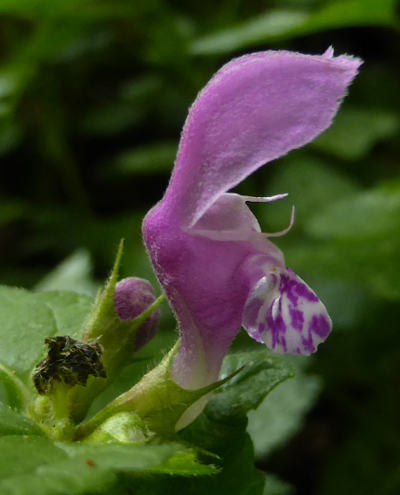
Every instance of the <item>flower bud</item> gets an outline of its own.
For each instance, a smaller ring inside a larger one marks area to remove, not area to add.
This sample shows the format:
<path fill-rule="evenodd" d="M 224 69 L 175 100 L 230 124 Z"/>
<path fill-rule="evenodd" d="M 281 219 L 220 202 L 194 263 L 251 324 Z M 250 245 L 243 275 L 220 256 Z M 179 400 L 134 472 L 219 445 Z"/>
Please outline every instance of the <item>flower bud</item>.
<path fill-rule="evenodd" d="M 127 321 L 132 320 L 145 311 L 149 306 L 155 302 L 155 296 L 153 288 L 147 280 L 136 277 L 128 277 L 117 283 L 114 295 L 114 306 L 117 317 L 122 321 Z M 158 322 L 160 315 L 159 309 L 155 309 L 139 329 L 135 339 L 134 350 L 138 350 L 153 338 L 156 332 Z"/>
<path fill-rule="evenodd" d="M 102 347 L 102 360 L 107 378 L 102 380 L 90 377 L 85 387 L 78 387 L 73 391 L 74 407 L 72 415 L 75 421 L 81 421 L 87 413 L 88 408 L 95 397 L 119 374 L 123 367 L 131 363 L 133 352 L 150 340 L 155 334 L 158 317 L 157 307 L 163 299 L 162 295 L 155 301 L 154 293 L 150 283 L 145 280 L 137 278 L 128 278 L 118 283 L 118 274 L 123 248 L 123 242 L 121 242 L 111 274 L 103 289 L 98 293 L 91 312 L 84 326 L 81 339 L 83 343 L 96 342 Z"/>

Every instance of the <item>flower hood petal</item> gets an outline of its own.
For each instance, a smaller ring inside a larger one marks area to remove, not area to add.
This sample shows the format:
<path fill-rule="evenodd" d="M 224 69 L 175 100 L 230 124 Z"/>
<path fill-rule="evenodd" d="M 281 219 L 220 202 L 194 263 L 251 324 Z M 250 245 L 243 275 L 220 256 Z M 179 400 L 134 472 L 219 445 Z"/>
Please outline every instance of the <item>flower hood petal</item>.
<path fill-rule="evenodd" d="M 219 70 L 200 93 L 191 107 L 182 134 L 174 171 L 164 199 L 171 213 L 178 216 L 182 225 L 193 226 L 202 215 L 219 196 L 240 182 L 259 167 L 311 141 L 329 126 L 349 83 L 354 77 L 361 63 L 360 59 L 344 56 L 334 57 L 331 49 L 324 54 L 316 56 L 284 51 L 272 51 L 260 52 L 234 59 Z"/>

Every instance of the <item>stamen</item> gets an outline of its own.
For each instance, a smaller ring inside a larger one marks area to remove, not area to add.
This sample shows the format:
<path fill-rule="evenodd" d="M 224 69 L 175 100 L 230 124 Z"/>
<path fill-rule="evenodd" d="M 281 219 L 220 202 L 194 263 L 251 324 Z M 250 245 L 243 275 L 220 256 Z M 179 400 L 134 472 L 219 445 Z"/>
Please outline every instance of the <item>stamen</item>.
<path fill-rule="evenodd" d="M 288 195 L 288 193 L 283 193 L 268 197 L 260 197 L 252 196 L 240 195 L 242 199 L 246 202 L 263 202 L 261 203 L 273 202 L 282 199 L 286 198 Z"/>
<path fill-rule="evenodd" d="M 279 237 L 287 234 L 291 229 L 294 224 L 295 218 L 295 206 L 292 206 L 291 215 L 289 226 L 285 229 L 281 231 L 274 233 L 262 233 L 267 237 Z"/>

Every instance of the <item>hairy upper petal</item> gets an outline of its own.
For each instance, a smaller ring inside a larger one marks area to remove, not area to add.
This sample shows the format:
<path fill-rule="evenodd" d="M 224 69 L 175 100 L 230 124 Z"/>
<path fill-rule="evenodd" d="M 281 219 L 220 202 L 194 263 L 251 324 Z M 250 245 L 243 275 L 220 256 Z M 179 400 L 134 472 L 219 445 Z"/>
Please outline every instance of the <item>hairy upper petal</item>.
<path fill-rule="evenodd" d="M 329 49 L 324 55 L 315 56 L 283 51 L 269 51 L 256 53 L 235 59 L 222 67 L 199 94 L 189 112 L 183 131 L 173 175 L 163 201 L 171 214 L 176 217 L 182 226 L 192 227 L 219 196 L 238 183 L 262 165 L 282 155 L 311 141 L 329 126 L 348 85 L 354 77 L 361 63 L 360 59 L 344 56 L 334 57 Z"/>

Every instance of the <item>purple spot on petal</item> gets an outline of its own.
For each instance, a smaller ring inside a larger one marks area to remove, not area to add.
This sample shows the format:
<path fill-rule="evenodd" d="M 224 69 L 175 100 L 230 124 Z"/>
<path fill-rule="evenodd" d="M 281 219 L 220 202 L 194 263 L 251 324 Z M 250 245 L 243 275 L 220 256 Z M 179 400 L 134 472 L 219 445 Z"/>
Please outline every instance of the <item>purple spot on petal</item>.
<path fill-rule="evenodd" d="M 293 271 L 288 268 L 287 271 L 288 275 L 283 273 L 281 276 L 281 280 L 279 288 L 280 293 L 285 295 L 294 306 L 297 307 L 299 298 L 302 298 L 309 302 L 319 302 L 318 298 L 305 283 L 302 282 Z"/>
<path fill-rule="evenodd" d="M 321 314 L 317 315 L 314 315 L 311 320 L 309 327 L 310 333 L 314 333 L 318 335 L 318 336 L 322 338 L 326 338 L 330 332 L 331 328 L 330 324 L 328 320 L 325 315 Z"/>
<path fill-rule="evenodd" d="M 287 352 L 287 347 L 286 338 L 283 336 L 281 336 L 280 340 L 280 344 L 282 345 L 284 352 Z"/>
<path fill-rule="evenodd" d="M 261 333 L 265 331 L 265 323 L 260 323 L 258 327 L 258 331 Z"/>
<path fill-rule="evenodd" d="M 319 302 L 319 300 L 317 296 L 308 288 L 306 284 L 298 282 L 296 287 L 296 291 L 299 296 L 305 299 L 310 302 Z"/>
<path fill-rule="evenodd" d="M 267 324 L 272 336 L 272 343 L 271 345 L 272 349 L 275 349 L 277 345 L 282 345 L 281 338 L 280 334 L 285 334 L 287 329 L 285 322 L 282 316 L 282 302 L 279 298 L 279 304 L 277 313 L 275 317 L 273 317 L 272 312 L 274 305 L 275 300 L 271 305 L 268 311 L 267 318 Z"/>
<path fill-rule="evenodd" d="M 310 353 L 316 352 L 315 351 L 316 349 L 312 339 L 311 332 L 310 335 L 309 334 L 308 338 L 304 337 L 302 337 L 302 342 L 304 350 Z"/>
<path fill-rule="evenodd" d="M 310 323 L 308 327 L 308 337 L 302 337 L 302 342 L 304 350 L 311 353 L 315 352 L 316 348 L 313 341 L 313 334 L 318 336 L 324 340 L 328 335 L 330 333 L 331 327 L 330 323 L 327 317 L 323 314 L 318 314 L 312 316 Z"/>
<path fill-rule="evenodd" d="M 294 308 L 293 306 L 289 305 L 289 309 L 291 320 L 291 324 L 293 328 L 297 330 L 302 331 L 304 322 L 304 316 L 303 312 Z"/>

